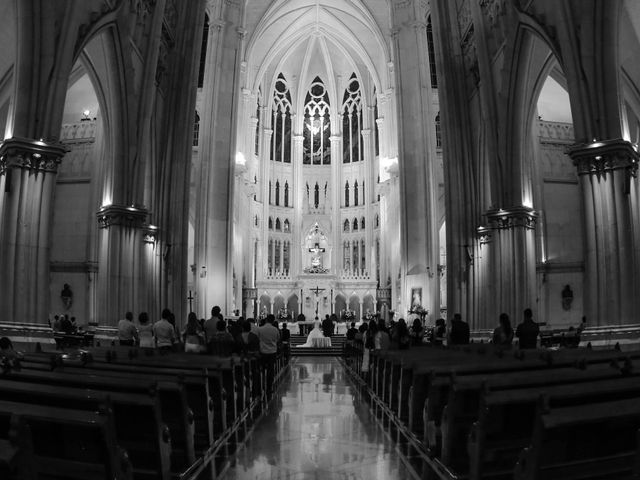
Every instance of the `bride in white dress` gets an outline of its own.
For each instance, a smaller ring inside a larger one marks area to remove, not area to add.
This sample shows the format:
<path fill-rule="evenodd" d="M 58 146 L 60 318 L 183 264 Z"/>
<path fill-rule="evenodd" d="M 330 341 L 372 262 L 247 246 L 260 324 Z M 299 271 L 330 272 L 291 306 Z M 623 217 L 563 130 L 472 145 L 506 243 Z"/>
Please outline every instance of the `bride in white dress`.
<path fill-rule="evenodd" d="M 305 344 L 299 345 L 299 347 L 313 347 L 313 340 L 316 338 L 325 338 L 320 326 L 321 325 L 319 321 L 315 321 L 314 327 L 308 335 L 307 340 Z"/>

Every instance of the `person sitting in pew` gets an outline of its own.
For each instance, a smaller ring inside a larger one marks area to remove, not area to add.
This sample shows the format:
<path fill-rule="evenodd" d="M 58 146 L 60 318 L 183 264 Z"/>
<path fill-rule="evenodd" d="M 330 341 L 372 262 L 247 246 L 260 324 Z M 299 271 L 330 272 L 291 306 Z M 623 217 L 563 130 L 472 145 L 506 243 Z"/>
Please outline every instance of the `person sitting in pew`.
<path fill-rule="evenodd" d="M 197 316 L 194 312 L 190 312 L 188 316 L 188 320 L 183 335 L 184 351 L 188 353 L 201 353 L 205 347 L 204 331 L 202 329 L 198 321 Z"/>
<path fill-rule="evenodd" d="M 148 312 L 140 312 L 138 319 L 138 330 L 139 346 L 142 348 L 154 348 L 155 344 L 153 333 L 153 326 L 149 320 Z"/>
<path fill-rule="evenodd" d="M 216 323 L 216 331 L 209 340 L 208 345 L 208 351 L 210 354 L 222 356 L 230 356 L 234 349 L 234 340 L 232 335 L 227 330 L 227 326 L 225 320 L 220 317 Z"/>
<path fill-rule="evenodd" d="M 258 335 L 252 331 L 252 326 L 255 325 L 255 321 L 253 319 L 249 319 L 243 323 L 243 331 L 240 337 L 242 343 L 242 347 L 243 353 L 254 356 L 258 356 L 260 351 L 260 341 Z"/>
<path fill-rule="evenodd" d="M 468 324 L 462 320 L 461 315 L 462 314 L 456 313 L 453 318 L 451 322 L 451 328 L 449 334 L 448 345 L 466 345 L 470 343 L 470 329 Z"/>
<path fill-rule="evenodd" d="M 169 321 L 171 313 L 169 309 L 165 308 L 162 312 L 160 320 L 153 325 L 153 332 L 157 349 L 162 353 L 169 353 L 173 350 L 173 346 L 176 340 L 175 335 L 175 330 L 173 326 Z"/>
<path fill-rule="evenodd" d="M 2 337 L 0 340 L 0 356 L 9 360 L 14 360 L 22 358 L 22 354 L 16 351 L 15 350 L 11 341 L 8 337 Z"/>
<path fill-rule="evenodd" d="M 118 332 L 119 344 L 122 346 L 134 346 L 138 341 L 138 331 L 136 327 L 133 323 L 133 316 L 132 312 L 126 312 L 125 317 L 118 322 Z"/>
<path fill-rule="evenodd" d="M 505 346 L 510 347 L 512 343 L 514 335 L 514 332 L 510 322 L 509 316 L 505 313 L 501 313 L 499 319 L 499 326 L 495 328 L 492 338 L 492 343 L 495 345 Z"/>
<path fill-rule="evenodd" d="M 523 311 L 524 319 L 517 327 L 515 335 L 519 340 L 519 349 L 535 349 L 537 346 L 537 341 L 539 333 L 539 325 L 533 321 L 532 309 L 528 308 Z"/>

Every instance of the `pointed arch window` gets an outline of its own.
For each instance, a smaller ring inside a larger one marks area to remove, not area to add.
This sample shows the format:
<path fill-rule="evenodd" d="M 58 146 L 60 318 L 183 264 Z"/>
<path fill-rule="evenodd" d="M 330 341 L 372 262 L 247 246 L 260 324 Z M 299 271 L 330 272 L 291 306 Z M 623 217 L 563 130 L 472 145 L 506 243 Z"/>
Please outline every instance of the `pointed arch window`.
<path fill-rule="evenodd" d="M 288 219 L 285 219 L 283 225 L 283 230 L 285 233 L 289 233 L 290 231 L 290 223 Z"/>
<path fill-rule="evenodd" d="M 365 230 L 365 217 L 362 217 L 360 223 L 360 228 L 361 230 Z"/>
<path fill-rule="evenodd" d="M 442 139 L 441 128 L 440 113 L 439 111 L 435 118 L 435 127 L 436 143 L 436 147 L 438 148 L 442 148 Z"/>
<path fill-rule="evenodd" d="M 374 226 L 375 228 L 379 228 L 379 215 L 377 214 L 375 215 Z"/>
<path fill-rule="evenodd" d="M 350 78 L 343 97 L 342 113 L 343 151 L 343 163 L 351 163 L 363 160 L 363 141 L 361 133 L 363 128 L 362 109 L 362 100 L 360 84 L 354 72 Z"/>
<path fill-rule="evenodd" d="M 358 267 L 359 255 L 359 247 L 358 242 L 356 239 L 353 243 L 352 250 L 352 265 L 354 269 L 360 268 Z"/>
<path fill-rule="evenodd" d="M 319 206 L 320 191 L 318 183 L 316 182 L 314 189 L 314 207 L 317 209 Z"/>
<path fill-rule="evenodd" d="M 273 221 L 272 217 L 269 217 L 268 220 L 268 228 L 269 230 L 273 230 Z"/>
<path fill-rule="evenodd" d="M 349 207 L 349 183 L 350 182 L 346 181 L 345 186 L 345 207 Z"/>
<path fill-rule="evenodd" d="M 272 202 L 272 183 L 270 179 L 269 184 L 268 201 L 269 204 L 273 203 Z"/>
<path fill-rule="evenodd" d="M 271 160 L 287 163 L 291 163 L 291 144 L 292 138 L 291 134 L 292 122 L 292 117 L 291 96 L 288 84 L 283 74 L 281 72 L 277 78 L 273 95 L 272 125 L 273 133 L 271 137 Z"/>
<path fill-rule="evenodd" d="M 290 243 L 289 241 L 285 241 L 283 247 L 283 268 L 286 273 L 290 270 Z"/>
<path fill-rule="evenodd" d="M 366 267 L 366 255 L 365 240 L 363 239 L 361 240 L 360 257 L 361 255 L 360 262 L 360 267 L 363 271 Z"/>
<path fill-rule="evenodd" d="M 193 139 L 192 146 L 197 147 L 199 144 L 199 137 L 200 121 L 200 117 L 197 111 L 195 113 L 194 129 L 193 134 Z"/>
<path fill-rule="evenodd" d="M 438 86 L 436 69 L 435 52 L 433 36 L 433 31 L 431 19 L 431 15 L 429 15 L 427 19 L 427 26 L 426 30 L 427 40 L 427 48 L 429 59 L 430 76 L 431 84 L 431 88 L 437 88 Z"/>
<path fill-rule="evenodd" d="M 281 222 L 279 218 L 276 218 L 275 225 L 275 230 L 277 231 L 281 231 Z"/>
<path fill-rule="evenodd" d="M 273 271 L 273 241 L 271 238 L 268 242 L 268 253 L 267 251 L 268 267 L 269 273 L 270 275 Z"/>
<path fill-rule="evenodd" d="M 358 231 L 358 219 L 356 218 L 353 219 L 352 225 L 353 231 Z"/>
<path fill-rule="evenodd" d="M 350 230 L 350 224 L 348 219 L 347 218 L 344 222 L 343 227 L 343 231 L 345 232 L 349 232 Z"/>
<path fill-rule="evenodd" d="M 303 163 L 310 165 L 327 165 L 331 163 L 330 135 L 331 134 L 330 115 L 330 105 L 328 93 L 322 80 L 316 76 L 310 87 L 305 98 L 304 117 L 303 146 Z"/>
<path fill-rule="evenodd" d="M 205 70 L 206 62 L 208 39 L 209 27 L 209 18 L 207 14 L 205 15 L 202 38 L 201 41 L 201 45 L 200 62 L 198 78 L 198 88 L 203 88 Z"/>
<path fill-rule="evenodd" d="M 289 188 L 288 181 L 285 181 L 284 192 L 284 206 L 287 207 L 289 206 Z"/>
<path fill-rule="evenodd" d="M 280 185 L 278 180 L 277 179 L 275 186 L 275 205 L 278 206 L 279 206 L 280 202 Z"/>
<path fill-rule="evenodd" d="M 343 267 L 346 271 L 350 270 L 350 243 L 349 241 L 345 241 L 343 247 Z"/>
<path fill-rule="evenodd" d="M 354 206 L 358 206 L 359 204 L 359 199 L 358 184 L 357 179 L 354 184 Z"/>
<path fill-rule="evenodd" d="M 275 241 L 274 258 L 274 270 L 276 271 L 280 271 L 281 259 L 281 241 L 277 240 Z"/>

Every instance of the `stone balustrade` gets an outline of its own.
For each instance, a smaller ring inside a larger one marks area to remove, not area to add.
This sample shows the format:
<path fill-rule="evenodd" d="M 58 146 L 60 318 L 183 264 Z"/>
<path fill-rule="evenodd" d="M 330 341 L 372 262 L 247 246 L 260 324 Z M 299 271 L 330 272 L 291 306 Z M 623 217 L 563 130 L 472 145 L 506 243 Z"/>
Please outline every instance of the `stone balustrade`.
<path fill-rule="evenodd" d="M 70 124 L 63 124 L 60 136 L 60 141 L 67 143 L 68 142 L 73 142 L 92 141 L 95 139 L 97 122 L 88 120 Z"/>

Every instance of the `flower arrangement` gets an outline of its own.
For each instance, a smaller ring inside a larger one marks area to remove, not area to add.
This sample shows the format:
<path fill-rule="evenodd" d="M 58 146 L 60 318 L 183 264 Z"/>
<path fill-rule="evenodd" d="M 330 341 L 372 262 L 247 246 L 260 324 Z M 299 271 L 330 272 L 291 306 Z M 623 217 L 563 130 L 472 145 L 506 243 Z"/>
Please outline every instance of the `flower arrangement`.
<path fill-rule="evenodd" d="M 428 310 L 425 309 L 422 305 L 418 304 L 413 304 L 408 311 L 409 314 L 416 314 L 422 317 L 423 316 L 428 315 Z"/>
<path fill-rule="evenodd" d="M 278 310 L 276 317 L 280 320 L 290 320 L 292 317 L 290 312 L 285 308 L 282 308 Z"/>
<path fill-rule="evenodd" d="M 364 320 L 368 322 L 377 317 L 377 315 L 375 314 L 373 314 L 369 311 L 368 311 L 364 314 L 363 319 Z"/>
<path fill-rule="evenodd" d="M 324 274 L 329 272 L 329 268 L 324 268 L 320 266 L 313 266 L 304 268 L 304 273 L 314 274 Z"/>
<path fill-rule="evenodd" d="M 343 312 L 342 316 L 345 321 L 350 321 L 355 319 L 355 311 L 347 309 Z"/>

